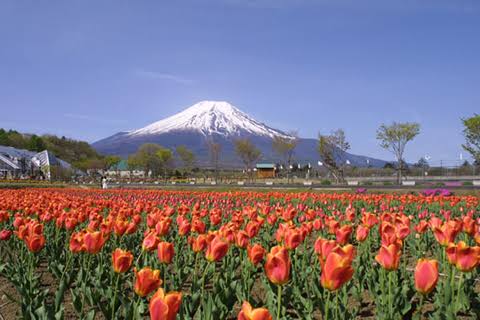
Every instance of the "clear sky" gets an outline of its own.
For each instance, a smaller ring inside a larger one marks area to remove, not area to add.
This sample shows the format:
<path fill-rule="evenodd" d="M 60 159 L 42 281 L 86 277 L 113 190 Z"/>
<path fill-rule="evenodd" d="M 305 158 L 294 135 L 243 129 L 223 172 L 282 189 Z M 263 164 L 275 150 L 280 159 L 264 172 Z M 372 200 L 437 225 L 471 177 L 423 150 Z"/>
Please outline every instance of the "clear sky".
<path fill-rule="evenodd" d="M 374 132 L 382 122 L 401 121 L 418 121 L 422 124 L 421 135 L 408 147 L 406 159 L 413 162 L 428 153 L 434 161 L 459 159 L 462 140 L 460 118 L 480 112 L 480 0 L 178 0 L 170 1 L 72 0 L 52 1 L 0 0 L 0 127 L 35 133 L 54 133 L 92 142 L 117 132 L 141 127 L 175 113 L 201 100 L 226 100 L 263 122 L 282 130 L 298 130 L 302 137 L 316 137 L 318 133 L 344 127 L 354 153 L 390 159 L 391 155 L 379 147 Z"/>

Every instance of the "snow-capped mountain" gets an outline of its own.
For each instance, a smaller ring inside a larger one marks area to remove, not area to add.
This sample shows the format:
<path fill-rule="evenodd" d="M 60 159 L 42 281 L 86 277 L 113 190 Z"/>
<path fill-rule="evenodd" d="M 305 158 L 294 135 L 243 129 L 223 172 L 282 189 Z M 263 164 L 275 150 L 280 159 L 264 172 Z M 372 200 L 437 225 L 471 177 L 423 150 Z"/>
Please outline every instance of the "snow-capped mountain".
<path fill-rule="evenodd" d="M 212 141 L 221 145 L 221 152 L 220 161 L 223 166 L 236 167 L 240 166 L 240 161 L 235 153 L 234 141 L 239 138 L 249 138 L 256 147 L 262 151 L 263 161 L 276 162 L 280 161 L 279 157 L 272 151 L 272 141 L 275 136 L 289 136 L 285 132 L 273 128 L 254 119 L 236 107 L 227 102 L 221 101 L 202 101 L 172 116 L 135 130 L 121 132 L 91 144 L 99 153 L 120 155 L 125 158 L 130 154 L 135 153 L 140 145 L 147 143 L 156 143 L 165 147 L 173 149 L 180 145 L 184 145 L 196 154 L 198 166 L 208 166 L 210 162 L 208 143 Z M 319 157 L 317 151 L 317 139 L 300 139 L 295 152 L 295 159 L 302 163 L 317 163 Z M 351 164 L 360 167 L 368 165 L 378 167 L 383 166 L 386 161 L 345 153 L 340 160 L 344 161 L 348 160 Z"/>
<path fill-rule="evenodd" d="M 255 120 L 229 103 L 224 101 L 203 101 L 197 103 L 181 112 L 162 120 L 153 123 L 140 129 L 134 130 L 128 133 L 129 136 L 134 137 L 145 135 L 156 135 L 170 132 L 187 131 L 194 131 L 202 134 L 205 136 L 216 134 L 227 137 L 232 136 L 240 136 L 246 133 L 253 135 L 263 136 L 272 138 L 275 136 L 287 136 L 286 134 L 278 130 L 271 128 L 266 125 Z"/>

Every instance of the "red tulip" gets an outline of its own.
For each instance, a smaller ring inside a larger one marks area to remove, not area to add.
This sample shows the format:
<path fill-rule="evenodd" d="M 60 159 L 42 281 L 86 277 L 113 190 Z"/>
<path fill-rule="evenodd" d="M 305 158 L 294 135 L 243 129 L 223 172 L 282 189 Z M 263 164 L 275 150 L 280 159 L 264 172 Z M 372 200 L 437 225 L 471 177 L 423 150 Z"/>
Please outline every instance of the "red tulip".
<path fill-rule="evenodd" d="M 119 273 L 123 273 L 127 271 L 128 271 L 131 266 L 133 261 L 133 257 L 132 253 L 123 250 L 119 248 L 116 248 L 112 254 L 112 264 L 114 272 Z"/>
<path fill-rule="evenodd" d="M 396 244 L 391 244 L 387 246 L 385 245 L 381 245 L 379 252 L 375 258 L 375 259 L 384 269 L 389 270 L 394 270 L 398 269 L 400 258 L 401 252 L 400 247 Z"/>
<path fill-rule="evenodd" d="M 245 301 L 244 301 L 242 305 L 242 309 L 238 315 L 237 320 L 272 320 L 272 317 L 267 308 L 253 308 L 252 307 L 249 302 Z"/>
<path fill-rule="evenodd" d="M 336 230 L 335 234 L 337 243 L 341 245 L 345 245 L 348 242 L 353 229 L 351 225 L 344 225 Z"/>
<path fill-rule="evenodd" d="M 0 240 L 3 241 L 9 240 L 12 234 L 12 231 L 4 229 L 5 230 L 0 231 Z"/>
<path fill-rule="evenodd" d="M 219 236 L 215 236 L 215 237 L 208 245 L 205 255 L 206 259 L 211 262 L 218 261 L 222 259 L 227 253 L 229 248 L 229 244 L 223 238 Z"/>
<path fill-rule="evenodd" d="M 335 252 L 331 252 L 328 256 L 322 269 L 321 279 L 321 283 L 323 287 L 331 291 L 338 290 L 343 284 L 347 282 L 352 278 L 354 271 L 351 265 L 352 261 L 346 256 L 343 257 Z"/>
<path fill-rule="evenodd" d="M 253 265 L 256 265 L 263 260 L 266 250 L 259 244 L 255 244 L 252 246 L 247 246 L 247 254 L 250 261 Z"/>
<path fill-rule="evenodd" d="M 285 230 L 284 238 L 285 248 L 291 250 L 295 249 L 297 247 L 302 243 L 303 239 L 303 238 L 301 234 L 298 229 L 289 229 Z"/>
<path fill-rule="evenodd" d="M 335 240 L 329 240 L 319 237 L 316 241 L 314 245 L 314 248 L 315 252 L 319 255 L 319 259 L 322 266 L 328 255 L 332 250 L 338 246 L 338 245 Z"/>
<path fill-rule="evenodd" d="M 156 233 L 157 232 L 151 231 L 144 237 L 142 244 L 142 250 L 145 251 L 153 251 L 158 245 L 159 239 Z"/>
<path fill-rule="evenodd" d="M 160 262 L 166 264 L 170 264 L 172 261 L 174 254 L 174 247 L 172 243 L 168 242 L 161 242 L 158 244 L 157 251 L 157 255 Z"/>
<path fill-rule="evenodd" d="M 438 266 L 438 261 L 433 259 L 432 260 L 426 259 L 419 259 L 416 266 L 414 275 L 415 281 L 415 286 L 416 290 L 422 294 L 427 294 L 431 292 L 435 287 L 437 283 L 439 277 Z"/>
<path fill-rule="evenodd" d="M 366 240 L 369 234 L 370 229 L 364 226 L 364 225 L 360 225 L 357 227 L 356 234 L 356 240 L 360 242 L 362 242 Z"/>
<path fill-rule="evenodd" d="M 272 248 L 268 254 L 267 254 L 265 266 L 265 271 L 268 278 L 271 282 L 277 285 L 283 285 L 289 281 L 290 273 L 291 263 L 287 249 L 280 246 L 276 246 Z"/>
<path fill-rule="evenodd" d="M 90 253 L 91 254 L 95 254 L 99 252 L 102 248 L 107 239 L 101 231 L 95 231 L 93 232 L 88 232 L 84 235 L 83 239 L 84 245 L 86 252 Z"/>
<path fill-rule="evenodd" d="M 150 320 L 175 320 L 181 304 L 182 298 L 182 293 L 178 292 L 170 292 L 166 294 L 162 288 L 159 288 L 150 300 L 149 304 Z"/>
<path fill-rule="evenodd" d="M 249 237 L 246 231 L 240 230 L 235 235 L 235 243 L 237 247 L 242 248 L 246 248 L 248 244 L 249 240 Z"/>
<path fill-rule="evenodd" d="M 141 297 L 144 297 L 158 288 L 162 284 L 162 280 L 160 278 L 160 270 L 153 270 L 148 267 L 146 267 L 137 272 L 136 268 L 134 269 L 135 277 L 135 282 L 134 289 L 135 293 Z"/>

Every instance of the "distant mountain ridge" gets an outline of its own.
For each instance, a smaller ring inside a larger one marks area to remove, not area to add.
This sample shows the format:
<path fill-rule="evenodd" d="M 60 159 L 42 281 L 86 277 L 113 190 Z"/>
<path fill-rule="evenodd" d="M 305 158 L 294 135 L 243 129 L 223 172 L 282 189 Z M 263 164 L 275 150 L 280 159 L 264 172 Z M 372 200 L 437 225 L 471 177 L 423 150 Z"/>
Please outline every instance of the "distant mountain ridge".
<path fill-rule="evenodd" d="M 111 136 L 93 143 L 92 145 L 99 153 L 117 155 L 124 157 L 136 152 L 139 146 L 145 143 L 156 143 L 168 148 L 174 148 L 179 145 L 184 145 L 196 154 L 198 166 L 208 166 L 210 162 L 208 146 L 208 141 L 213 141 L 220 144 L 222 148 L 220 160 L 222 166 L 237 167 L 241 164 L 234 150 L 234 140 L 241 138 L 249 138 L 262 152 L 263 160 L 277 162 L 281 159 L 272 151 L 272 141 L 275 136 L 281 136 L 288 137 L 289 135 L 283 131 L 271 127 L 254 119 L 236 107 L 225 101 L 202 101 L 174 115 L 136 130 L 119 132 Z M 317 151 L 317 139 L 300 139 L 294 155 L 297 162 L 316 164 L 319 159 Z M 340 157 L 340 161 L 349 161 L 351 165 L 362 167 L 370 166 L 377 167 L 383 167 L 387 161 L 346 153 Z"/>

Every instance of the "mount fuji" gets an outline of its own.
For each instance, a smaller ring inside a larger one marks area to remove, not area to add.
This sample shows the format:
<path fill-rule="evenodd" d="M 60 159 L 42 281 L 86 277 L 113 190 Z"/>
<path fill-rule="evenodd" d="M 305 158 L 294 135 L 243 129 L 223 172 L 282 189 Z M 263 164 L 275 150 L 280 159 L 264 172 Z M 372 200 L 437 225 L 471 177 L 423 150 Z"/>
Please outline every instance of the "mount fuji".
<path fill-rule="evenodd" d="M 124 157 L 136 152 L 139 146 L 145 143 L 156 143 L 173 150 L 176 146 L 184 145 L 194 152 L 199 166 L 209 166 L 210 162 L 208 143 L 212 141 L 221 145 L 220 163 L 224 166 L 237 167 L 241 164 L 234 150 L 234 140 L 241 138 L 249 138 L 262 152 L 263 161 L 279 162 L 279 157 L 272 151 L 272 141 L 275 136 L 290 137 L 288 133 L 268 126 L 256 120 L 229 103 L 224 101 L 202 101 L 174 115 L 136 130 L 121 132 L 91 144 L 99 153 L 117 155 Z M 303 164 L 310 163 L 317 163 L 319 157 L 317 151 L 317 139 L 300 139 L 295 151 L 295 159 Z M 362 167 L 369 165 L 375 167 L 382 167 L 387 161 L 345 153 L 341 160 L 349 161 L 351 165 Z"/>

